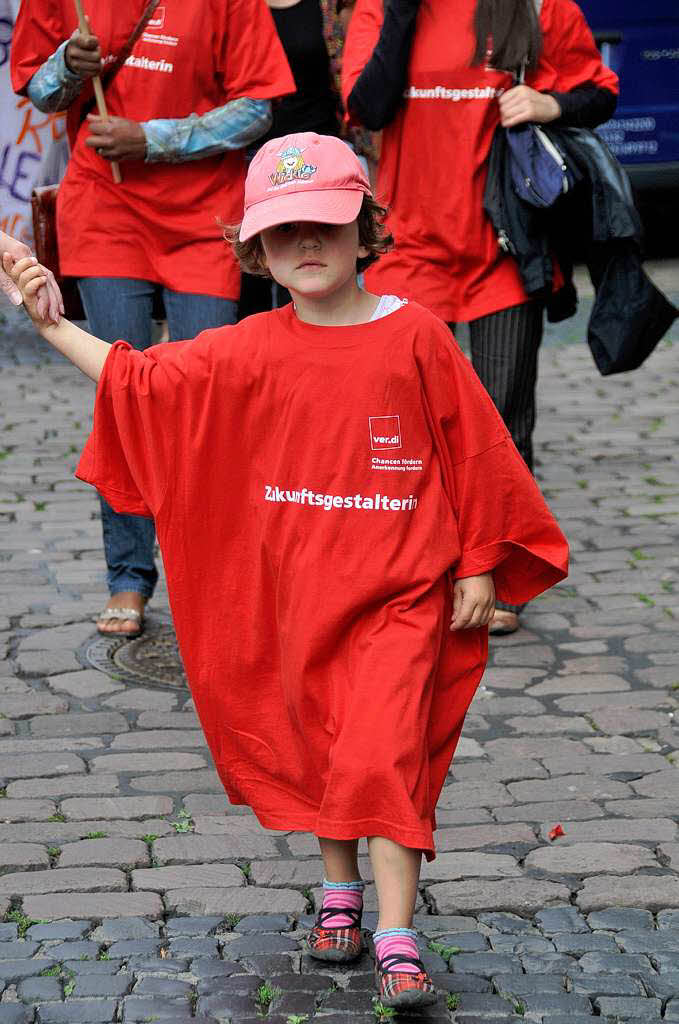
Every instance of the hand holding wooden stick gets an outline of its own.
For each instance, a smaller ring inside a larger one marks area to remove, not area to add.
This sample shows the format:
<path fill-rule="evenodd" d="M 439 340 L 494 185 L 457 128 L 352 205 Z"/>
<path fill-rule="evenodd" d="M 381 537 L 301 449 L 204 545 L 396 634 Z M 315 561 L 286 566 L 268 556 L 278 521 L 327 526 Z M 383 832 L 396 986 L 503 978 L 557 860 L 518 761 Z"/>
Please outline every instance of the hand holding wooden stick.
<path fill-rule="evenodd" d="M 108 119 L 108 115 L 106 102 L 100 77 L 98 75 L 93 78 L 93 85 L 97 108 L 99 114 L 103 119 Z M 74 0 L 75 7 L 79 23 L 79 29 L 81 34 L 86 37 L 90 35 L 89 25 L 82 4 L 82 0 Z M 120 184 L 122 180 L 119 164 L 113 160 L 111 166 L 113 179 L 116 184 Z"/>

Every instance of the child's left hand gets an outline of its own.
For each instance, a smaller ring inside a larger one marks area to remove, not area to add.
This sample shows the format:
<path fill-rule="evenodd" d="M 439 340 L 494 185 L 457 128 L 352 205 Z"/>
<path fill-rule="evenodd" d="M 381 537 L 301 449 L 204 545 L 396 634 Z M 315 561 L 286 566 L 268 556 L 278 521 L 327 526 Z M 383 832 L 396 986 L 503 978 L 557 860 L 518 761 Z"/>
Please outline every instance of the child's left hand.
<path fill-rule="evenodd" d="M 456 580 L 453 587 L 453 613 L 449 630 L 455 630 L 477 628 L 488 624 L 493 614 L 495 607 L 495 591 L 493 579 L 491 572 L 476 576 L 472 576 Z"/>

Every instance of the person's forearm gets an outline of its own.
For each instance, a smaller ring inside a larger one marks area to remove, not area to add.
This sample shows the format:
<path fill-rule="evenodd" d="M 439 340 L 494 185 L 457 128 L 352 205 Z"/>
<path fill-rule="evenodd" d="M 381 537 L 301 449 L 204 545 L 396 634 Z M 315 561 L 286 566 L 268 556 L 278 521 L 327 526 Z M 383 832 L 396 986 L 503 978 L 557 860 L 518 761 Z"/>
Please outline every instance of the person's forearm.
<path fill-rule="evenodd" d="M 203 115 L 192 114 L 185 118 L 154 119 L 142 123 L 146 139 L 146 162 L 183 162 L 201 159 L 227 151 L 244 148 L 267 132 L 272 122 L 271 104 L 269 100 L 258 100 L 242 97 L 209 111 Z"/>
<path fill-rule="evenodd" d="M 384 20 L 378 41 L 372 55 L 357 80 L 348 98 L 348 107 L 351 115 L 366 127 L 374 131 L 380 130 L 391 121 L 402 101 L 406 84 L 410 54 L 420 4 L 415 0 L 391 0 L 385 5 Z"/>
<path fill-rule="evenodd" d="M 566 92 L 549 91 L 548 95 L 552 96 L 558 103 L 561 111 L 560 116 L 552 123 L 556 126 L 594 128 L 610 119 L 614 114 L 617 103 L 617 96 L 609 90 L 589 83 Z"/>
<path fill-rule="evenodd" d="M 69 40 L 65 40 L 35 73 L 28 84 L 27 89 L 28 96 L 34 106 L 43 112 L 49 113 L 67 109 L 83 88 L 84 80 L 69 69 L 65 61 L 65 51 Z"/>
<path fill-rule="evenodd" d="M 41 335 L 58 351 L 95 382 L 99 380 L 104 364 L 112 346 L 78 327 L 62 317 L 58 325 L 35 324 Z"/>

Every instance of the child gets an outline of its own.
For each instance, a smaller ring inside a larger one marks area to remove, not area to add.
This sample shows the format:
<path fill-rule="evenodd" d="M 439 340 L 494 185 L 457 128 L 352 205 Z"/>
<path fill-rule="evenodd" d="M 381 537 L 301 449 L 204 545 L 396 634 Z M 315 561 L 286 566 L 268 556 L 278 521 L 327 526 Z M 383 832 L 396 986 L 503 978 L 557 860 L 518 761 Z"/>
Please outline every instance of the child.
<path fill-rule="evenodd" d="M 232 803 L 248 803 L 266 828 L 310 831 L 318 835 L 326 875 L 324 901 L 308 941 L 312 956 L 339 963 L 361 954 L 362 883 L 357 862 L 358 837 L 367 836 L 380 906 L 375 943 L 379 997 L 387 1007 L 420 1007 L 436 1000 L 434 988 L 418 956 L 412 924 L 422 854 L 434 857 L 435 808 L 466 713 L 484 668 L 495 591 L 507 601 L 525 601 L 565 577 L 566 542 L 482 386 L 442 322 L 417 304 L 363 292 L 355 276 L 386 247 L 377 208 L 358 160 L 341 140 L 305 133 L 267 142 L 251 163 L 246 185 L 244 218 L 234 246 L 246 269 L 269 274 L 293 296 L 293 305 L 202 334 L 195 340 L 135 351 L 122 341 L 111 346 L 62 320 L 57 326 L 39 320 L 35 299 L 45 272 L 31 260 L 5 263 L 42 335 L 98 383 L 93 430 L 77 470 L 121 512 L 154 517 L 164 558 L 175 627 L 195 704 L 218 770 Z"/>

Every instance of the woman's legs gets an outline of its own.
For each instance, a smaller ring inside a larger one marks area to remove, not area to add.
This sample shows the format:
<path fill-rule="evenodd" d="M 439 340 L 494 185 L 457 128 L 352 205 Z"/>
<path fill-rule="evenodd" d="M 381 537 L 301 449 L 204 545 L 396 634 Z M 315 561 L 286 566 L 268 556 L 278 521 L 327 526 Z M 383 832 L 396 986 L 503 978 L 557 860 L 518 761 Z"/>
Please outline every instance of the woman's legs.
<path fill-rule="evenodd" d="M 236 323 L 237 303 L 232 300 L 209 295 L 176 292 L 164 287 L 163 297 L 167 318 L 170 341 L 193 339 L 202 331 Z"/>
<path fill-rule="evenodd" d="M 104 549 L 107 565 L 107 582 L 111 596 L 106 609 L 129 608 L 141 614 L 145 603 L 152 594 L 157 580 L 153 549 L 155 537 L 154 522 L 143 517 L 117 514 L 104 499 L 100 497 Z M 154 285 L 142 280 L 122 278 L 80 278 L 78 284 L 89 326 L 94 334 L 106 341 L 126 340 L 136 349 L 143 350 L 151 344 L 151 319 Z M 131 634 L 139 631 L 139 623 L 133 619 L 117 620 L 99 621 L 99 631 Z"/>
<path fill-rule="evenodd" d="M 158 575 L 154 559 L 155 528 L 152 521 L 143 517 L 119 515 L 104 500 L 100 499 L 108 585 L 111 596 L 106 609 L 128 607 L 141 614 L 156 585 Z M 158 286 L 151 282 L 124 278 L 81 278 L 78 283 L 89 325 L 94 334 L 106 341 L 125 340 L 138 350 L 145 350 L 152 342 L 152 314 L 154 294 Z M 190 339 L 205 329 L 235 322 L 236 302 L 211 296 L 187 294 L 164 289 L 163 293 L 171 340 Z M 138 621 L 115 620 L 99 621 L 99 631 L 131 634 L 139 631 Z"/>
<path fill-rule="evenodd" d="M 244 272 L 241 278 L 241 292 L 238 307 L 238 321 L 260 312 L 267 312 L 287 304 L 291 301 L 291 296 L 287 289 L 271 279 L 249 274 Z"/>
<path fill-rule="evenodd" d="M 518 449 L 531 471 L 533 467 L 532 435 L 535 422 L 535 392 L 537 380 L 538 352 L 543 330 L 543 308 L 540 302 L 527 302 L 477 319 L 469 323 L 472 364 L 506 424 Z"/>
<path fill-rule="evenodd" d="M 531 301 L 477 319 L 469 323 L 471 354 L 473 366 L 501 415 L 519 451 L 532 473 L 533 469 L 532 435 L 535 423 L 535 399 L 538 365 L 538 353 L 543 331 L 543 308 L 542 303 Z M 499 602 L 496 607 L 501 612 L 508 612 L 517 615 L 524 606 L 514 606 Z M 517 626 L 508 618 L 509 631 Z"/>
<path fill-rule="evenodd" d="M 243 272 L 241 276 L 241 289 L 238 307 L 238 319 L 241 320 L 249 316 L 262 312 L 269 312 L 273 307 L 272 284 L 271 279 Z"/>

